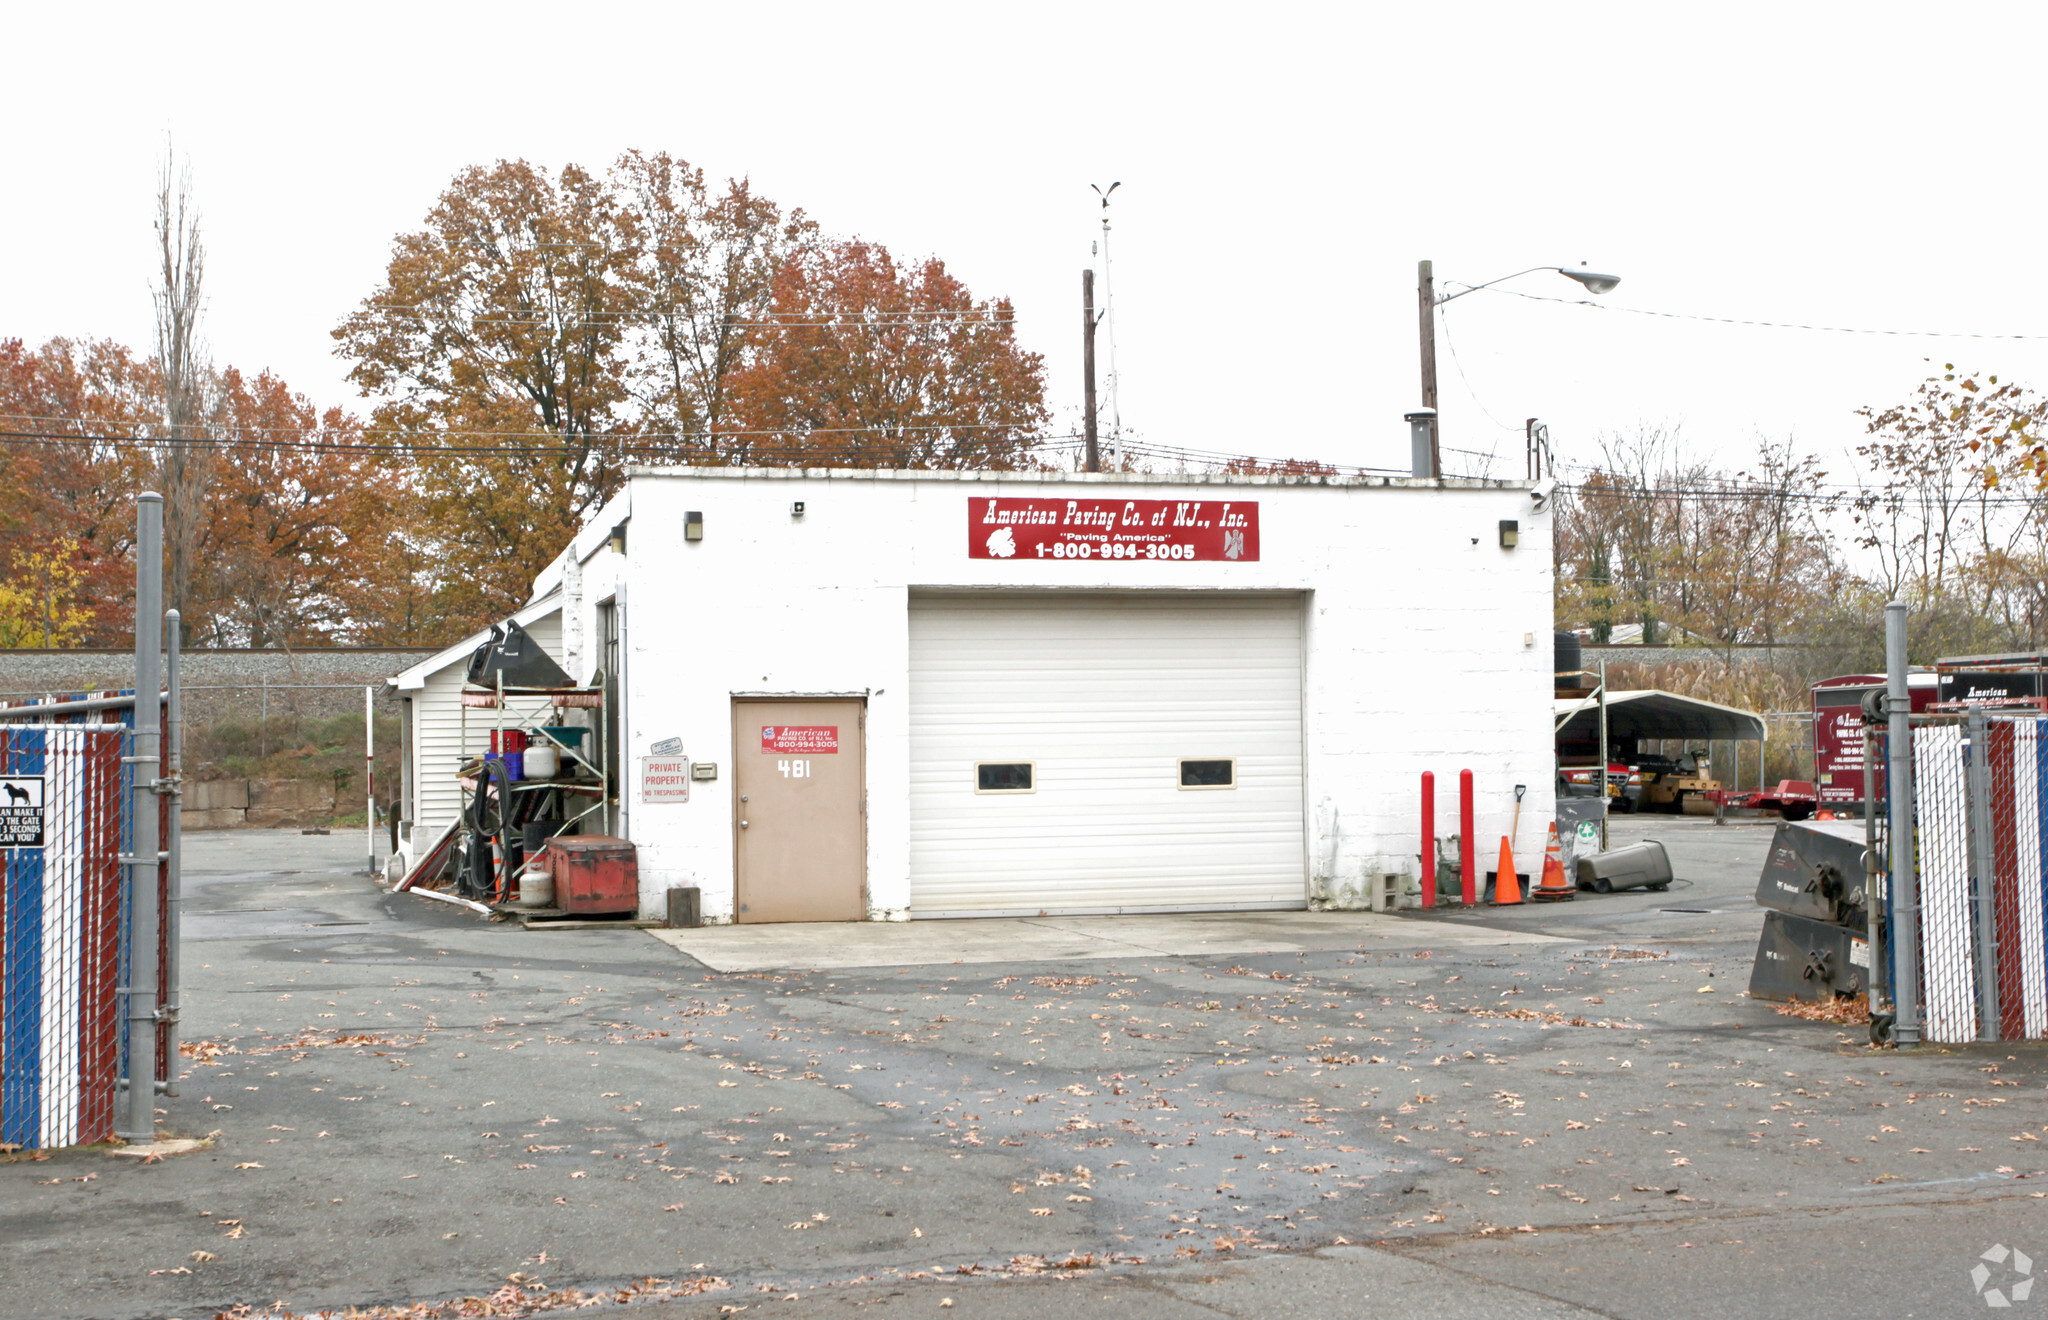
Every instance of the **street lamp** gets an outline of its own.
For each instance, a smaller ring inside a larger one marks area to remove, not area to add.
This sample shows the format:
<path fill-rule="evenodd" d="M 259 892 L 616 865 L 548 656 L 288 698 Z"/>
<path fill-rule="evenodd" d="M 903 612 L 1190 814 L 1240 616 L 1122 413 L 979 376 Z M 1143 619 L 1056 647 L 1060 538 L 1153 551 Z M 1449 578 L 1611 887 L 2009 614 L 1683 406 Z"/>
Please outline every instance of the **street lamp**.
<path fill-rule="evenodd" d="M 1579 268 L 1540 266 L 1530 268 L 1439 297 L 1434 293 L 1433 262 L 1425 260 L 1418 264 L 1418 297 L 1423 408 L 1433 414 L 1438 410 L 1435 346 L 1435 312 L 1437 307 L 1465 294 L 1537 271 L 1553 271 L 1579 283 L 1594 294 L 1606 294 L 1619 285 L 1620 277 Z M 1429 476 L 1441 478 L 1440 420 L 1433 415 L 1429 420 Z"/>

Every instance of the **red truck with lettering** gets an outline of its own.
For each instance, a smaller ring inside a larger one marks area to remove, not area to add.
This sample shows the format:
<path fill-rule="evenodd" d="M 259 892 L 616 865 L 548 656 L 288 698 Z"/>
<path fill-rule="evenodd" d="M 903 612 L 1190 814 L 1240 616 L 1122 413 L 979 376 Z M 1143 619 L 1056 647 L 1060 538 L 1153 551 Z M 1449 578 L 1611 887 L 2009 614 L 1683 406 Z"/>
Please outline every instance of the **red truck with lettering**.
<path fill-rule="evenodd" d="M 1833 677 L 1814 684 L 1811 691 L 1813 723 L 1814 782 L 1818 809 L 1839 812 L 1860 810 L 1864 796 L 1864 750 L 1862 706 L 1866 694 L 1887 684 L 1884 675 L 1859 674 Z M 1934 703 L 1938 696 L 1937 675 L 1932 672 L 1913 672 L 1907 675 L 1911 710 L 1918 714 Z M 1884 765 L 1876 768 L 1878 792 L 1883 792 Z"/>

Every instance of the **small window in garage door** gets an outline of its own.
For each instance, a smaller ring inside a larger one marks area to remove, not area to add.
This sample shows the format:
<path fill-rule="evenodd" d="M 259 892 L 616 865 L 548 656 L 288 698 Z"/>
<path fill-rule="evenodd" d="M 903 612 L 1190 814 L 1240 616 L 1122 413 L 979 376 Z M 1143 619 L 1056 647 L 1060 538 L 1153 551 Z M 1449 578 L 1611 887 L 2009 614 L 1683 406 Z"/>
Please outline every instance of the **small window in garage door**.
<path fill-rule="evenodd" d="M 976 767 L 976 792 L 985 794 L 1008 793 L 1030 793 L 1034 791 L 1034 762 L 977 762 Z"/>
<path fill-rule="evenodd" d="M 1183 789 L 1229 789 L 1236 787 L 1235 760 L 1231 758 L 1182 758 L 1179 762 L 1179 787 Z"/>

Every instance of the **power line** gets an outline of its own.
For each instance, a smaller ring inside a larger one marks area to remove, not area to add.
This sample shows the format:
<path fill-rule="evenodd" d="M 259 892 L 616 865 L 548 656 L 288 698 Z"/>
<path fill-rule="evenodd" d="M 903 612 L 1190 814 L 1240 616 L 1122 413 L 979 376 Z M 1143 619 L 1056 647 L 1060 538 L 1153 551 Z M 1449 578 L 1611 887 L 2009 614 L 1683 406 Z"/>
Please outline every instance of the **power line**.
<path fill-rule="evenodd" d="M 592 432 L 592 436 L 639 436 L 646 439 L 685 440 L 741 438 L 799 433 L 816 435 L 987 429 L 1029 429 L 1030 422 L 973 422 L 963 421 L 912 425 L 870 424 L 860 426 L 673 432 Z M 436 430 L 432 434 L 445 437 L 476 437 L 506 439 L 562 439 L 563 432 L 547 430 L 501 431 Z M 269 434 L 333 434 L 333 428 L 318 426 L 297 428 L 265 425 L 232 428 Z M 80 424 L 87 420 L 46 415 L 0 413 L 0 421 L 63 424 Z M 100 440 L 111 442 L 188 443 L 167 437 L 120 436 L 85 434 L 71 437 L 81 441 Z M 362 427 L 351 429 L 350 434 L 402 436 L 417 433 L 396 428 Z M 0 432 L 0 434 L 42 435 L 52 439 L 67 438 L 44 432 Z"/>
<path fill-rule="evenodd" d="M 1712 500 L 1725 499 L 1748 500 L 1782 500 L 1806 503 L 1847 504 L 1853 509 L 1858 501 L 1844 498 L 1857 488 L 1842 488 L 1831 491 L 1787 491 L 1764 487 L 1705 489 L 1597 486 L 1585 483 L 1559 483 L 1557 489 L 1605 498 L 1628 499 Z M 1955 502 L 1965 505 L 2041 505 L 2048 502 L 2048 492 L 2030 496 L 1983 496 L 1973 493 L 1959 497 Z M 1859 491 L 1876 499 L 1884 498 L 1880 492 Z"/>
<path fill-rule="evenodd" d="M 327 428 L 261 427 L 235 430 L 231 436 L 180 438 L 39 430 L 0 429 L 0 444 L 48 447 L 103 444 L 134 449 L 179 445 L 250 449 L 289 449 L 341 454 L 381 454 L 473 456 L 558 453 L 564 435 L 551 431 L 434 431 L 427 437 L 394 428 L 363 427 L 341 439 Z M 983 430 L 1028 431 L 1028 424 L 1012 422 L 960 422 L 894 426 L 787 428 L 702 432 L 595 433 L 575 436 L 613 453 L 674 452 L 664 447 L 743 442 L 736 446 L 748 456 L 817 457 L 817 448 L 805 444 L 762 445 L 757 440 L 795 435 L 891 438 L 899 435 Z M 1130 441 L 1125 448 L 1136 456 L 1213 466 L 1245 461 L 1278 469 L 1301 465 L 1337 475 L 1406 475 L 1405 470 L 1328 464 L 1309 459 L 1271 458 L 1228 451 L 1213 451 Z M 1018 436 L 1031 447 L 1054 451 L 1081 444 L 1083 436 L 1070 432 Z M 0 414 L 0 421 L 77 425 L 82 420 L 33 414 Z M 497 444 L 444 444 L 449 439 L 491 441 Z M 378 436 L 399 438 L 396 443 L 371 443 Z"/>
<path fill-rule="evenodd" d="M 988 324 L 1013 324 L 1018 317 L 1014 310 L 987 309 L 977 310 L 881 310 L 859 309 L 838 312 L 770 313 L 768 319 L 718 320 L 719 325 L 730 328 L 847 327 L 912 326 L 940 320 L 955 320 Z M 545 325 L 558 321 L 574 324 L 619 324 L 698 317 L 710 318 L 708 313 L 652 309 L 621 312 L 558 313 L 538 310 L 528 314 L 489 308 L 483 314 L 467 315 L 462 308 L 441 308 L 426 304 L 362 304 L 354 314 L 370 312 L 427 319 L 436 318 L 460 320 L 469 325 Z"/>
<path fill-rule="evenodd" d="M 1563 298 L 1504 288 L 1497 288 L 1492 291 L 1530 300 L 1584 307 L 1606 312 L 1738 326 L 1880 336 L 2015 341 L 2048 341 L 2048 335 L 1863 328 L 1800 323 L 1787 323 L 1635 308 L 1584 299 Z"/>
<path fill-rule="evenodd" d="M 707 432 L 593 432 L 589 433 L 436 431 L 427 436 L 390 428 L 361 428 L 343 439 L 322 428 L 238 428 L 231 436 L 169 437 L 0 429 L 0 445 L 35 447 L 108 445 L 136 449 L 187 447 L 253 450 L 288 450 L 335 454 L 472 457 L 558 454 L 566 438 L 588 443 L 595 451 L 623 457 L 670 457 L 679 452 L 714 452 L 721 443 L 741 457 L 819 457 L 818 446 L 787 442 L 786 437 L 871 437 L 880 442 L 870 450 L 886 452 L 890 438 L 967 431 L 1029 431 L 1029 424 L 1012 422 L 958 422 L 897 426 L 776 428 Z M 1611 500 L 1778 500 L 1835 505 L 1842 504 L 1848 491 L 1783 491 L 1765 487 L 1675 488 L 1559 483 L 1556 489 Z M 1306 469 L 1305 475 L 1408 476 L 1407 470 L 1129 442 L 1124 449 L 1134 456 L 1205 466 L 1249 463 L 1278 470 Z M 2048 493 L 2032 496 L 1982 496 L 1972 493 L 1959 501 L 1968 505 L 2039 506 L 2048 501 Z M 1030 447 L 1057 449 L 1082 442 L 1077 432 L 1015 436 Z M 6 420 L 66 423 L 72 419 L 0 414 Z M 500 442 L 477 444 L 436 443 L 452 439 Z M 1449 451 L 1479 457 L 1493 457 L 1464 449 Z M 394 442 L 372 443 L 378 436 L 399 437 Z M 785 444 L 761 444 L 762 439 L 785 438 Z"/>
<path fill-rule="evenodd" d="M 348 440 L 281 440 L 242 436 L 171 440 L 135 437 L 59 435 L 38 432 L 0 431 L 0 445 L 51 448 L 105 444 L 134 450 L 176 445 L 232 450 L 280 450 L 331 455 L 336 457 L 390 455 L 417 458 L 456 458 L 558 456 L 563 437 L 551 435 L 556 444 L 436 444 L 428 442 L 376 443 Z M 716 457 L 720 451 L 707 446 L 692 447 L 665 436 L 648 437 L 599 434 L 576 438 L 588 441 L 595 458 L 670 458 L 691 455 Z M 833 458 L 833 451 L 808 444 L 748 442 L 723 451 L 744 459 L 803 458 Z M 838 450 L 839 455 L 880 455 L 901 453 L 907 462 L 916 442 L 890 441 L 890 433 L 831 431 L 830 435 L 875 435 L 877 443 Z M 1019 436 L 1027 452 L 1049 440 L 1071 437 Z M 746 432 L 749 436 L 819 435 L 827 432 Z M 733 438 L 733 433 L 717 433 L 702 438 L 713 441 Z M 485 433 L 462 433 L 483 440 L 498 438 Z M 947 430 L 943 427 L 917 430 Z"/>
<path fill-rule="evenodd" d="M 1519 429 L 1503 423 L 1490 412 L 1471 385 L 1456 349 L 1446 305 L 1439 305 L 1439 323 L 1443 330 L 1445 343 L 1461 380 L 1473 402 L 1484 416 L 1501 430 L 1512 432 Z M 1483 455 L 1490 463 L 1497 460 L 1497 452 Z M 1473 451 L 1456 450 L 1451 452 L 1473 453 Z"/>
<path fill-rule="evenodd" d="M 1584 575 L 1575 576 L 1559 574 L 1559 582 L 1572 582 L 1591 587 L 1609 587 L 1638 594 L 1644 589 L 1667 586 L 1706 588 L 1749 586 L 1761 589 L 1797 589 L 1802 583 L 1792 577 L 1769 582 L 1756 577 L 1718 578 L 1684 577 L 1631 577 L 1601 578 Z M 1836 578 L 1851 576 L 1845 573 L 1823 575 L 1826 581 L 1831 582 Z"/>

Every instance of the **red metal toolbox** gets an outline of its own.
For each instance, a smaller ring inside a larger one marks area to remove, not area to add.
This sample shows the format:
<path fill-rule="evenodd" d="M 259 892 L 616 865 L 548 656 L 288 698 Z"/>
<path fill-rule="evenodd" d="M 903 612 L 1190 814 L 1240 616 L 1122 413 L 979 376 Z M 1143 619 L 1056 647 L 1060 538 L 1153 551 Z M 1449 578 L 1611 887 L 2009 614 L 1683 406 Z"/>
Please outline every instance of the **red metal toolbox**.
<path fill-rule="evenodd" d="M 574 914 L 632 913 L 639 908 L 636 846 L 628 840 L 605 836 L 557 836 L 549 840 L 545 849 L 546 867 L 554 882 L 556 908 Z"/>

